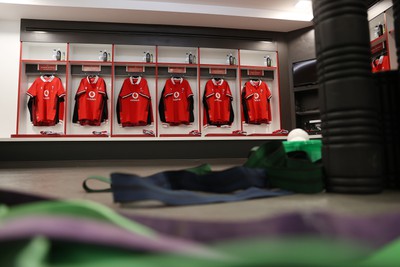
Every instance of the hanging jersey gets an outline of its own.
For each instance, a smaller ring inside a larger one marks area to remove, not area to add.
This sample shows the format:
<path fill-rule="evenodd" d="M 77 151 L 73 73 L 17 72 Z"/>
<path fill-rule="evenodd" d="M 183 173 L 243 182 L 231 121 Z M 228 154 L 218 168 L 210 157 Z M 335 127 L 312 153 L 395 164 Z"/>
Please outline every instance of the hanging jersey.
<path fill-rule="evenodd" d="M 188 81 L 182 78 L 171 78 L 166 81 L 164 88 L 161 95 L 159 106 L 160 120 L 171 125 L 188 124 L 194 121 L 193 104 L 193 93 L 191 89 L 190 85 Z"/>
<path fill-rule="evenodd" d="M 153 118 L 151 101 L 151 97 L 146 79 L 140 77 L 136 78 L 130 77 L 125 79 L 122 86 L 118 97 L 117 108 L 117 121 L 122 127 L 143 126 L 151 124 L 153 122 Z"/>
<path fill-rule="evenodd" d="M 203 98 L 204 112 L 203 121 L 203 125 L 214 125 L 218 126 L 225 125 L 231 125 L 234 119 L 234 114 L 232 106 L 232 102 L 233 98 L 229 85 L 226 81 L 222 79 L 218 80 L 212 79 L 206 82 Z"/>
<path fill-rule="evenodd" d="M 383 55 L 377 58 L 373 59 L 372 64 L 372 71 L 373 73 L 383 71 L 389 71 L 390 69 L 390 65 L 389 58 L 387 55 Z"/>
<path fill-rule="evenodd" d="M 270 103 L 270 100 L 272 96 L 267 84 L 261 80 L 255 81 L 251 80 L 246 82 L 243 88 L 242 95 L 242 100 L 244 120 L 246 123 L 253 124 L 269 123 L 272 119 Z"/>
<path fill-rule="evenodd" d="M 28 103 L 28 107 L 33 125 L 38 126 L 52 126 L 56 124 L 63 119 L 63 105 L 60 103 L 64 101 L 65 91 L 61 79 L 53 75 L 49 77 L 41 76 L 35 79 L 35 80 L 28 90 L 26 94 L 30 97 Z"/>
<path fill-rule="evenodd" d="M 104 79 L 98 76 L 92 77 L 89 76 L 82 79 L 76 93 L 75 98 L 75 105 L 73 117 L 73 122 L 82 125 L 99 126 L 100 124 L 108 119 L 108 113 L 107 102 L 108 98 L 106 90 L 106 85 Z"/>

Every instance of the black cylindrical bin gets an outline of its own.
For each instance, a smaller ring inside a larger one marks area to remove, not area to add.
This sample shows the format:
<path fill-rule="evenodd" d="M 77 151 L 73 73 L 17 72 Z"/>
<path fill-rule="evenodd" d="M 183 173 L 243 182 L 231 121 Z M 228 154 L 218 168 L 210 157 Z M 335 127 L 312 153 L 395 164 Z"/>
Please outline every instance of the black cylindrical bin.
<path fill-rule="evenodd" d="M 316 41 L 317 63 L 321 117 L 322 123 L 322 157 L 326 178 L 327 191 L 341 193 L 377 193 L 383 190 L 383 149 L 379 116 L 379 94 L 371 76 L 369 30 L 367 16 L 367 7 L 364 0 L 313 0 Z"/>

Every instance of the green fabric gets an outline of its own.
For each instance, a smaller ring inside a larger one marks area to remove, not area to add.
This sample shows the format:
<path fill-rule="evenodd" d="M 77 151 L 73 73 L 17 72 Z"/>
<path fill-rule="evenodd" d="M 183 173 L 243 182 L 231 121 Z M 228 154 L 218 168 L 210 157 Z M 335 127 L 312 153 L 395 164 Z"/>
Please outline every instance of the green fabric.
<path fill-rule="evenodd" d="M 99 189 L 94 189 L 88 186 L 88 183 L 91 181 L 100 181 L 105 183 L 111 185 L 111 179 L 109 178 L 104 177 L 100 176 L 90 176 L 83 181 L 83 187 L 87 193 L 97 193 L 108 192 L 112 192 L 112 190 L 111 188 Z"/>
<path fill-rule="evenodd" d="M 363 261 L 361 262 L 360 266 L 365 267 L 373 267 L 377 266 L 382 267 L 389 267 L 400 266 L 400 239 L 396 239 L 379 250 L 372 254 Z"/>
<path fill-rule="evenodd" d="M 306 141 L 283 141 L 282 143 L 284 147 L 286 153 L 294 151 L 302 151 L 306 152 L 312 162 L 316 162 L 322 158 L 322 141 L 320 140 L 308 140 Z"/>
<path fill-rule="evenodd" d="M 191 168 L 184 169 L 187 171 L 192 172 L 196 174 L 201 175 L 207 174 L 211 172 L 212 172 L 211 165 L 209 164 L 202 164 L 202 165 Z"/>
<path fill-rule="evenodd" d="M 2 212 L 0 218 L 0 223 L 2 221 L 30 215 L 51 215 L 70 216 L 79 217 L 101 221 L 117 225 L 129 231 L 146 236 L 151 237 L 156 235 L 154 231 L 149 228 L 134 222 L 116 213 L 107 207 L 94 202 L 81 200 L 79 201 L 67 200 L 65 201 L 46 201 L 16 206 L 7 210 L 7 212 Z"/>
<path fill-rule="evenodd" d="M 49 241 L 44 237 L 37 237 L 32 240 L 25 241 L 25 246 L 21 246 L 21 242 L 17 243 L 10 242 L 0 243 L 2 254 L 0 261 L 0 266 L 33 267 L 108 267 L 112 266 L 125 267 L 137 266 L 146 267 L 205 267 L 250 267 L 254 266 L 317 267 L 373 267 L 392 267 L 397 266 L 399 259 L 398 248 L 399 240 L 375 252 L 358 244 L 309 236 L 301 236 L 282 239 L 256 239 L 240 240 L 209 246 L 219 257 L 210 258 L 169 254 L 132 252 L 114 248 L 108 248 L 100 246 L 68 242 Z M 10 259 L 11 254 L 14 258 Z"/>
<path fill-rule="evenodd" d="M 28 240 L 10 240 L 0 242 L 1 255 L 0 260 L 0 266 L 15 267 L 107 267 L 111 266 L 122 267 L 140 266 L 145 267 L 205 267 L 238 267 L 265 266 L 308 267 L 320 266 L 331 267 L 371 267 L 375 266 L 384 267 L 398 266 L 400 257 L 400 238 L 375 251 L 358 243 L 310 235 L 280 238 L 262 237 L 254 239 L 241 239 L 207 246 L 205 248 L 215 253 L 201 256 L 150 252 L 144 253 L 140 251 L 134 252 L 114 247 L 107 247 L 70 241 L 50 240 L 44 236 L 37 236 Z M 44 214 L 49 215 L 59 215 L 75 217 L 84 217 L 93 221 L 102 220 L 121 228 L 137 231 L 156 236 L 156 233 L 137 223 L 130 221 L 121 222 L 121 217 L 115 212 L 99 204 L 73 201 L 49 201 L 49 202 L 21 205 L 3 210 L 0 220 L 0 227 L 5 220 L 27 216 Z M 127 224 L 132 224 L 128 228 Z"/>
<path fill-rule="evenodd" d="M 266 168 L 268 181 L 271 187 L 277 187 L 282 189 L 299 193 L 317 193 L 324 190 L 324 180 L 322 164 L 320 163 L 314 163 L 307 159 L 297 159 L 289 158 L 282 142 L 275 142 L 271 141 L 264 144 L 257 148 L 248 158 L 244 165 L 245 167 L 258 168 Z M 303 149 L 308 146 L 302 146 Z"/>

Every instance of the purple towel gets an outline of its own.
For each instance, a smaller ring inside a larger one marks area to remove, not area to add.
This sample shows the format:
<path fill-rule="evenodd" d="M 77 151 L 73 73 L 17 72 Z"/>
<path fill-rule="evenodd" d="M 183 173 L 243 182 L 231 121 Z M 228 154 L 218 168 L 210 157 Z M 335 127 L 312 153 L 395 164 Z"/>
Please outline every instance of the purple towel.
<path fill-rule="evenodd" d="M 44 215 L 42 216 L 25 216 L 7 220 L 3 222 L 0 228 L 0 242 L 13 240 L 28 239 L 37 236 L 44 236 L 52 240 L 68 241 L 113 247 L 134 251 L 153 252 L 163 252 L 185 254 L 202 257 L 217 257 L 215 253 L 199 244 L 189 241 L 158 234 L 153 237 L 149 237 L 131 232 L 111 224 L 93 220 L 76 217 L 69 217 Z"/>
<path fill-rule="evenodd" d="M 287 237 L 299 235 L 312 235 L 336 239 L 360 242 L 373 248 L 377 248 L 382 246 L 395 239 L 399 238 L 400 234 L 400 213 L 384 214 L 361 216 L 340 215 L 332 213 L 322 212 L 314 213 L 289 213 L 273 217 L 256 220 L 251 220 L 244 222 L 207 222 L 173 219 L 156 218 L 142 215 L 134 215 L 122 214 L 135 221 L 151 228 L 158 232 L 205 243 L 211 243 L 221 241 L 251 237 Z"/>

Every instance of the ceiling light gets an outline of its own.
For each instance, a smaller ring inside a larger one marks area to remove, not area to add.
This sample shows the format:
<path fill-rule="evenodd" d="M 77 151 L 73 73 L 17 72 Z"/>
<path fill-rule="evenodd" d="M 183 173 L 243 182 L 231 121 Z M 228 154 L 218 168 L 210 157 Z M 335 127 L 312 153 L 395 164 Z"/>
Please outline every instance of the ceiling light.
<path fill-rule="evenodd" d="M 305 10 L 311 10 L 312 8 L 312 4 L 311 0 L 301 0 L 294 6 L 298 9 Z"/>

